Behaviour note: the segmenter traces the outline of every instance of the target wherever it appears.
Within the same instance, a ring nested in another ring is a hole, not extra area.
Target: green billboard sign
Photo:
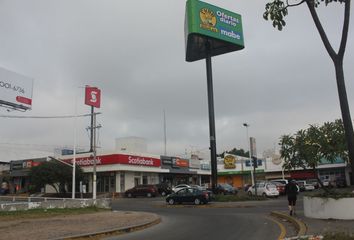
[[[208,50],[211,56],[214,56],[234,51],[240,50],[244,48],[244,41],[242,27],[241,15],[197,0],[188,0],[186,4],[185,30],[186,50],[186,61],[191,62],[206,58]],[[207,49],[207,44],[209,44],[209,49]]]

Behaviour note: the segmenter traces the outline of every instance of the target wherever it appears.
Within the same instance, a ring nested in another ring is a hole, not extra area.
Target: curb
[[[306,224],[302,222],[302,221],[298,219],[288,215],[281,212],[276,211],[272,211],[270,214],[273,216],[274,216],[285,219],[292,223],[298,231],[298,232],[297,236],[301,236],[306,234],[307,230]]]
[[[127,227],[116,228],[93,232],[89,233],[73,235],[51,239],[52,240],[65,240],[81,238],[94,237],[101,235],[117,235],[123,233],[127,233],[135,231],[144,229],[149,227],[160,223],[161,222],[161,218],[159,216],[158,218],[152,221],[145,223],[136,225],[132,225]]]

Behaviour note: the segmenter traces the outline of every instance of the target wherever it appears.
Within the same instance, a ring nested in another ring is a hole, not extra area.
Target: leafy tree
[[[281,156],[284,160],[284,164],[283,167],[288,170],[299,168],[310,168],[312,169],[320,184],[323,185],[316,173],[316,167],[320,164],[322,159],[326,159],[333,163],[337,157],[341,157],[348,162],[348,153],[345,142],[344,129],[343,124],[341,120],[337,120],[333,122],[325,122],[322,126],[314,125],[310,125],[310,127],[304,130],[299,130],[293,135],[283,135],[280,140],[280,152]]]
[[[354,139],[353,129],[345,85],[343,66],[343,60],[347,42],[350,17],[350,8],[351,0],[293,0],[293,2],[290,0],[273,0],[266,4],[263,16],[265,20],[271,20],[273,24],[278,30],[282,30],[286,23],[284,19],[288,14],[288,8],[295,7],[304,4],[306,4],[310,12],[311,16],[318,31],[325,48],[333,62],[335,69],[338,93],[339,97],[345,136],[352,172],[354,173]],[[325,2],[326,6],[332,3],[336,2],[344,5],[344,17],[342,29],[340,45],[337,53],[330,42],[319,18],[317,11],[317,9],[321,2]],[[354,175],[352,173],[352,184],[354,184]]]
[[[245,150],[241,148],[242,149],[233,148],[232,150],[228,151],[225,152],[231,154],[232,154],[245,157],[249,157],[249,151],[246,152]]]
[[[55,189],[57,193],[66,193],[66,185],[69,189],[72,185],[72,167],[58,161],[53,160],[51,161],[45,162],[37,166],[31,168],[29,176],[30,175],[31,183],[35,189],[39,189],[47,184],[51,186]],[[81,181],[84,177],[82,169],[78,166],[76,166],[76,178],[77,182]]]

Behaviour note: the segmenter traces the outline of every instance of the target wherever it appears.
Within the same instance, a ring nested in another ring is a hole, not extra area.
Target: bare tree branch
[[[343,59],[344,54],[346,46],[348,33],[349,26],[350,12],[350,6],[351,0],[346,0],[344,4],[345,4],[344,15],[344,20],[342,32],[342,36],[339,50],[338,55],[340,59]]]
[[[330,43],[326,34],[323,28],[316,11],[315,8],[315,6],[312,0],[306,0],[307,5],[310,11],[312,17],[314,21],[316,27],[320,35],[322,41],[328,53],[334,62],[336,59],[337,55]]]
[[[286,3],[287,4],[286,8],[289,7],[290,7],[298,6],[302,4],[307,0],[302,0],[298,3],[294,4],[290,4],[289,1],[289,0],[287,0]]]

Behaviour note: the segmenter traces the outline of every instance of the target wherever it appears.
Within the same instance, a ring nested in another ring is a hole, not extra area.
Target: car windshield
[[[275,184],[269,184],[266,186],[270,189],[276,189],[276,188]]]

